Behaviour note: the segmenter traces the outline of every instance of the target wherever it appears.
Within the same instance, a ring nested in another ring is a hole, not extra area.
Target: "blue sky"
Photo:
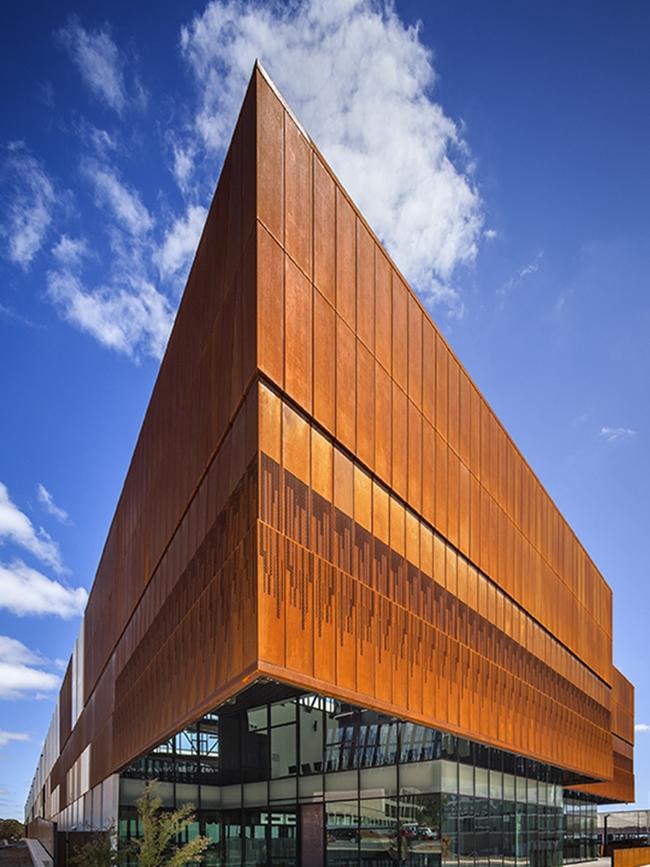
[[[53,707],[55,690],[79,627],[85,589],[90,586],[158,366],[160,357],[253,58],[258,55],[376,228],[615,591],[615,663],[637,684],[637,802],[650,807],[650,676],[644,634],[650,619],[645,541],[650,520],[650,400],[649,198],[650,104],[649,5],[640,3],[400,2],[383,14],[364,0],[301,4],[289,18],[275,8],[217,1],[211,4],[76,3],[15,6],[4,22],[0,132],[0,559],[0,815],[20,814]]]

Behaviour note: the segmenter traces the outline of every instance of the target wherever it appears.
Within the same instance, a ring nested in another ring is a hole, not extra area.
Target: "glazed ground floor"
[[[596,803],[569,791],[567,787],[582,782],[565,771],[435,730],[316,694],[297,691],[272,682],[257,683],[236,699],[186,728],[123,771],[119,783],[119,836],[122,841],[140,834],[136,803],[146,779],[157,779],[157,791],[166,808],[192,803],[196,816],[186,835],[203,834],[211,840],[204,862],[207,866],[300,865],[351,867],[371,865],[469,865],[550,867],[597,857]]]

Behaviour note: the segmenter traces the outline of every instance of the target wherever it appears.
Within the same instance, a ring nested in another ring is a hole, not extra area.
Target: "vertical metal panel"
[[[339,315],[353,331],[356,327],[356,221],[353,209],[340,187],[337,186],[336,193],[336,308]]]
[[[392,466],[391,481],[392,487],[398,495],[406,500],[407,494],[407,459],[408,451],[407,426],[408,410],[406,393],[393,381],[392,390],[392,431],[391,435],[392,447]]]
[[[331,502],[333,498],[333,449],[331,441],[312,427],[311,432],[311,486],[317,495]]]
[[[313,362],[313,388],[314,414],[328,431],[335,432],[336,420],[336,342],[335,323],[336,317],[334,309],[315,288],[314,295]]]
[[[429,423],[435,424],[436,374],[435,349],[435,332],[434,327],[427,317],[423,315],[422,320],[423,332],[422,339],[422,412]]]
[[[407,494],[406,498],[410,506],[418,512],[422,514],[422,493],[423,485],[422,462],[422,416],[419,410],[412,401],[408,399],[407,436]]]
[[[314,155],[313,161],[314,183],[314,214],[313,218],[314,232],[314,281],[316,286],[332,305],[336,304],[335,287],[336,240],[335,184],[331,176],[324,167],[320,159]]]
[[[356,295],[358,328],[357,332],[360,339],[372,354],[375,350],[375,244],[364,224],[357,218],[356,222],[357,240],[357,262]]]
[[[393,270],[392,275],[392,375],[395,382],[402,391],[406,392],[408,387],[408,292],[403,282]]]
[[[375,431],[375,361],[371,353],[361,341],[357,341],[356,358],[356,399],[357,403],[356,414],[356,451],[361,459],[370,469],[374,469]]]
[[[283,458],[283,465],[286,470],[306,484],[310,483],[310,431],[307,421],[285,404],[283,407],[282,428]]]
[[[259,392],[259,449],[278,463],[281,463],[282,423],[280,399],[264,385],[260,385]]]
[[[284,239],[284,117],[285,113],[279,100],[263,77],[255,76],[257,91],[257,215],[271,233],[282,243]],[[263,159],[258,158],[260,154],[264,155]]]
[[[435,470],[435,453],[434,449],[435,439],[435,434],[432,425],[424,418],[422,428],[422,515],[427,522],[433,525],[435,516],[435,482],[434,478]]]
[[[379,362],[375,362],[375,451],[374,466],[379,477],[390,482],[392,469],[392,390],[390,376]]]
[[[284,329],[284,283],[285,275],[284,256],[282,250],[265,229],[261,225],[258,231],[257,262],[257,348],[259,368],[280,386],[284,386],[284,348],[285,344]]]
[[[435,411],[436,413],[435,424],[436,429],[442,438],[446,441],[448,436],[448,418],[449,414],[448,403],[448,379],[449,353],[440,336],[436,334],[436,394]]]
[[[308,142],[293,120],[285,113],[285,230],[286,236],[285,247],[288,254],[310,279],[312,275],[312,239],[313,235],[312,222],[313,218],[312,195],[312,152]]]
[[[408,292],[408,329],[407,333],[408,343],[408,396],[421,414],[422,411],[422,402],[423,398],[422,389],[422,311],[416,299],[412,294]]]
[[[289,257],[285,257],[285,334],[284,338],[285,358],[285,389],[307,412],[312,412],[312,367],[313,355],[312,332],[312,289],[309,281]],[[266,330],[278,343],[276,330],[267,326]]]
[[[336,436],[346,447],[354,451],[356,442],[356,342],[354,333],[341,317],[337,315],[336,320]]]
[[[392,278],[390,264],[385,255],[378,245],[375,246],[375,353],[378,361],[390,375],[392,368]]]

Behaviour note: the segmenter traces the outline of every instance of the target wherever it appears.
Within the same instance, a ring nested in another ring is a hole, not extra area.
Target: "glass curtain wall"
[[[207,716],[126,769],[121,775],[119,833],[122,840],[139,835],[136,804],[146,779],[155,779],[165,809],[191,802],[198,818],[185,835],[205,834],[211,842],[204,861],[208,867],[304,864],[343,867],[363,867],[401,864],[422,867],[519,867],[561,867],[566,835],[565,861],[585,860],[592,855],[596,829],[595,804],[564,798],[560,770],[428,728],[314,694],[300,694],[247,707],[227,706]]]
[[[564,863],[572,863],[599,858],[600,840],[597,824],[597,803],[585,797],[581,797],[575,793],[566,795],[564,800],[565,822],[564,847]]]

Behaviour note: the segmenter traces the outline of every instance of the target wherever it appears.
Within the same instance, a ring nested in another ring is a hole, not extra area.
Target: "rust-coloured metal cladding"
[[[83,628],[83,667],[69,665],[59,697],[58,752],[47,781],[61,811],[78,795],[71,770],[90,745],[89,785],[94,786],[262,674],[566,768],[594,781],[585,791],[618,800],[633,799],[633,688],[612,666],[612,597],[611,590],[337,179],[261,69],[255,67],[91,591]]]
[[[356,398],[357,402],[356,411],[356,451],[365,466],[370,467],[374,466],[375,422],[375,360],[365,344],[358,339],[356,349]]]
[[[648,864],[650,853],[648,846],[616,849],[612,850],[612,863],[613,867],[643,867]]]
[[[307,141],[292,118],[285,111],[284,115],[285,127],[285,219],[286,249],[293,262],[300,268],[309,279],[313,278],[312,267],[313,214],[312,193],[312,168],[313,162],[312,151]]]
[[[332,305],[336,304],[335,284],[336,280],[336,211],[335,207],[336,191],[334,180],[319,158],[314,154],[313,161],[314,195],[313,205],[314,247],[314,282],[317,288]]]
[[[377,360],[375,366],[375,404],[374,408],[375,418],[374,430],[375,434],[374,441],[374,461],[371,465],[380,478],[391,478],[392,442],[392,388],[390,376]]]
[[[272,622],[264,627],[270,635],[287,630],[287,607],[298,594],[316,607],[299,623],[292,621],[292,636],[300,629],[298,645],[310,646],[319,622],[333,622],[333,645],[327,657],[334,660],[334,677],[327,676],[317,667],[318,656],[290,654],[277,642],[259,661],[261,669],[270,675],[454,731],[602,779],[613,775],[609,687],[399,498],[370,475],[360,461],[350,461],[340,445],[313,426],[309,441],[302,431],[308,422],[280,396],[265,389],[264,410],[277,415],[273,402],[283,406],[283,438],[293,439],[300,430],[298,455],[289,444],[292,462],[289,471],[262,453],[261,556],[268,573],[260,576],[260,614]],[[391,677],[378,682],[375,668],[380,662],[361,653],[369,635],[382,635],[388,648]],[[302,463],[312,468],[311,493],[307,477],[301,487],[295,473]],[[267,508],[277,515],[276,502],[290,501],[291,509],[279,507],[285,522],[265,518]],[[332,580],[343,595],[333,609],[327,601]],[[333,452],[334,495],[327,497]],[[313,560],[301,560],[298,553],[309,545]],[[472,714],[472,696],[479,701],[479,714]],[[436,699],[427,698],[425,685],[430,684]],[[316,456],[304,452],[318,443]]]
[[[375,356],[386,372],[390,375],[392,370],[392,288],[391,265],[386,255],[378,245],[374,243],[375,252]]]
[[[116,511],[88,603],[84,623],[84,662],[79,717],[72,716],[72,672],[69,666],[61,693],[59,733],[60,754],[51,771],[52,788],[58,786],[58,808],[64,809],[75,793],[67,790],[69,771],[90,745],[89,783],[92,787],[197,714],[241,688],[242,678],[257,666],[257,570],[256,537],[258,420],[255,372],[263,360],[266,375],[282,380],[284,341],[266,342],[256,320],[271,307],[283,290],[285,254],[257,217],[262,201],[268,204],[267,219],[273,231],[283,238],[272,185],[278,171],[260,166],[256,146],[277,133],[267,102],[258,112],[256,79],[249,87]],[[257,296],[266,283],[268,307]],[[265,184],[266,198],[258,194],[260,180]],[[275,334],[282,333],[283,321],[275,322]],[[277,102],[277,117],[283,123],[283,111]]]
[[[252,83],[256,99],[256,191],[257,215],[260,221],[281,244],[284,240],[285,207],[284,198],[284,159],[285,127],[284,120],[286,113],[280,100],[266,84],[260,87],[260,77],[255,73]]]
[[[300,596],[307,605],[325,605],[304,615],[300,644],[319,650],[287,660],[278,645],[266,657],[260,648],[260,668],[273,676],[334,694],[532,755],[601,780],[613,778],[611,699],[613,685],[610,589],[346,193],[308,137],[303,139],[312,152],[314,196],[306,224],[314,226],[314,330],[309,350],[313,355],[313,409],[309,409],[294,387],[270,376],[267,387],[286,410],[304,414],[320,446],[309,459],[312,475],[322,459],[334,468],[334,487],[331,499],[309,484],[300,498],[292,489],[291,501],[305,503],[306,514],[298,525],[313,528],[305,538],[277,524],[261,533],[262,563],[280,571],[261,578],[260,620],[270,617],[282,631],[282,601]],[[422,536],[429,541],[431,585],[446,593],[440,616],[421,588],[423,566],[414,553]],[[285,498],[284,467],[269,463],[262,448],[262,477],[276,480],[272,501]],[[371,530],[365,508],[355,508],[364,487],[351,483],[362,472],[373,485]],[[282,567],[294,544],[313,553],[304,576],[295,560]],[[273,86],[260,74],[257,105],[277,99]],[[387,546],[387,564],[372,552]],[[349,455],[353,457],[354,473],[345,472]],[[285,243],[284,254],[301,266]],[[285,106],[284,130],[292,112]],[[279,596],[264,597],[271,586]],[[266,159],[259,142],[258,159]],[[327,639],[337,643],[325,651]]]
[[[308,279],[289,257],[285,257],[285,378],[285,389],[307,412],[312,413],[312,372],[314,352],[313,347],[312,311],[313,297],[312,285]]]
[[[282,249],[261,223],[256,229],[257,239],[257,301],[256,305],[257,363],[259,370],[284,388],[285,355],[285,313],[284,306],[285,259]],[[269,328],[267,323],[273,323],[273,327]]]
[[[353,207],[338,184],[336,190],[336,308],[339,315],[351,329],[355,330],[356,320],[356,222]]]
[[[336,433],[337,439],[353,452],[356,445],[356,342],[354,333],[342,317],[337,315],[336,320],[336,387],[335,400],[336,422]]]
[[[375,245],[369,231],[360,219],[356,219],[357,241],[357,292],[356,297],[359,339],[364,343],[371,354],[375,352]]]
[[[633,756],[634,746],[634,688],[618,669],[613,668],[613,689],[611,697],[612,707],[612,741],[614,772],[612,781],[610,781],[575,788],[608,801],[618,801],[631,802],[635,800],[635,786]]]
[[[335,407],[336,381],[336,315],[333,307],[318,290],[314,288],[314,305],[313,310],[314,324],[313,367],[313,390],[314,412],[319,417],[324,428],[333,434],[336,429]]]

